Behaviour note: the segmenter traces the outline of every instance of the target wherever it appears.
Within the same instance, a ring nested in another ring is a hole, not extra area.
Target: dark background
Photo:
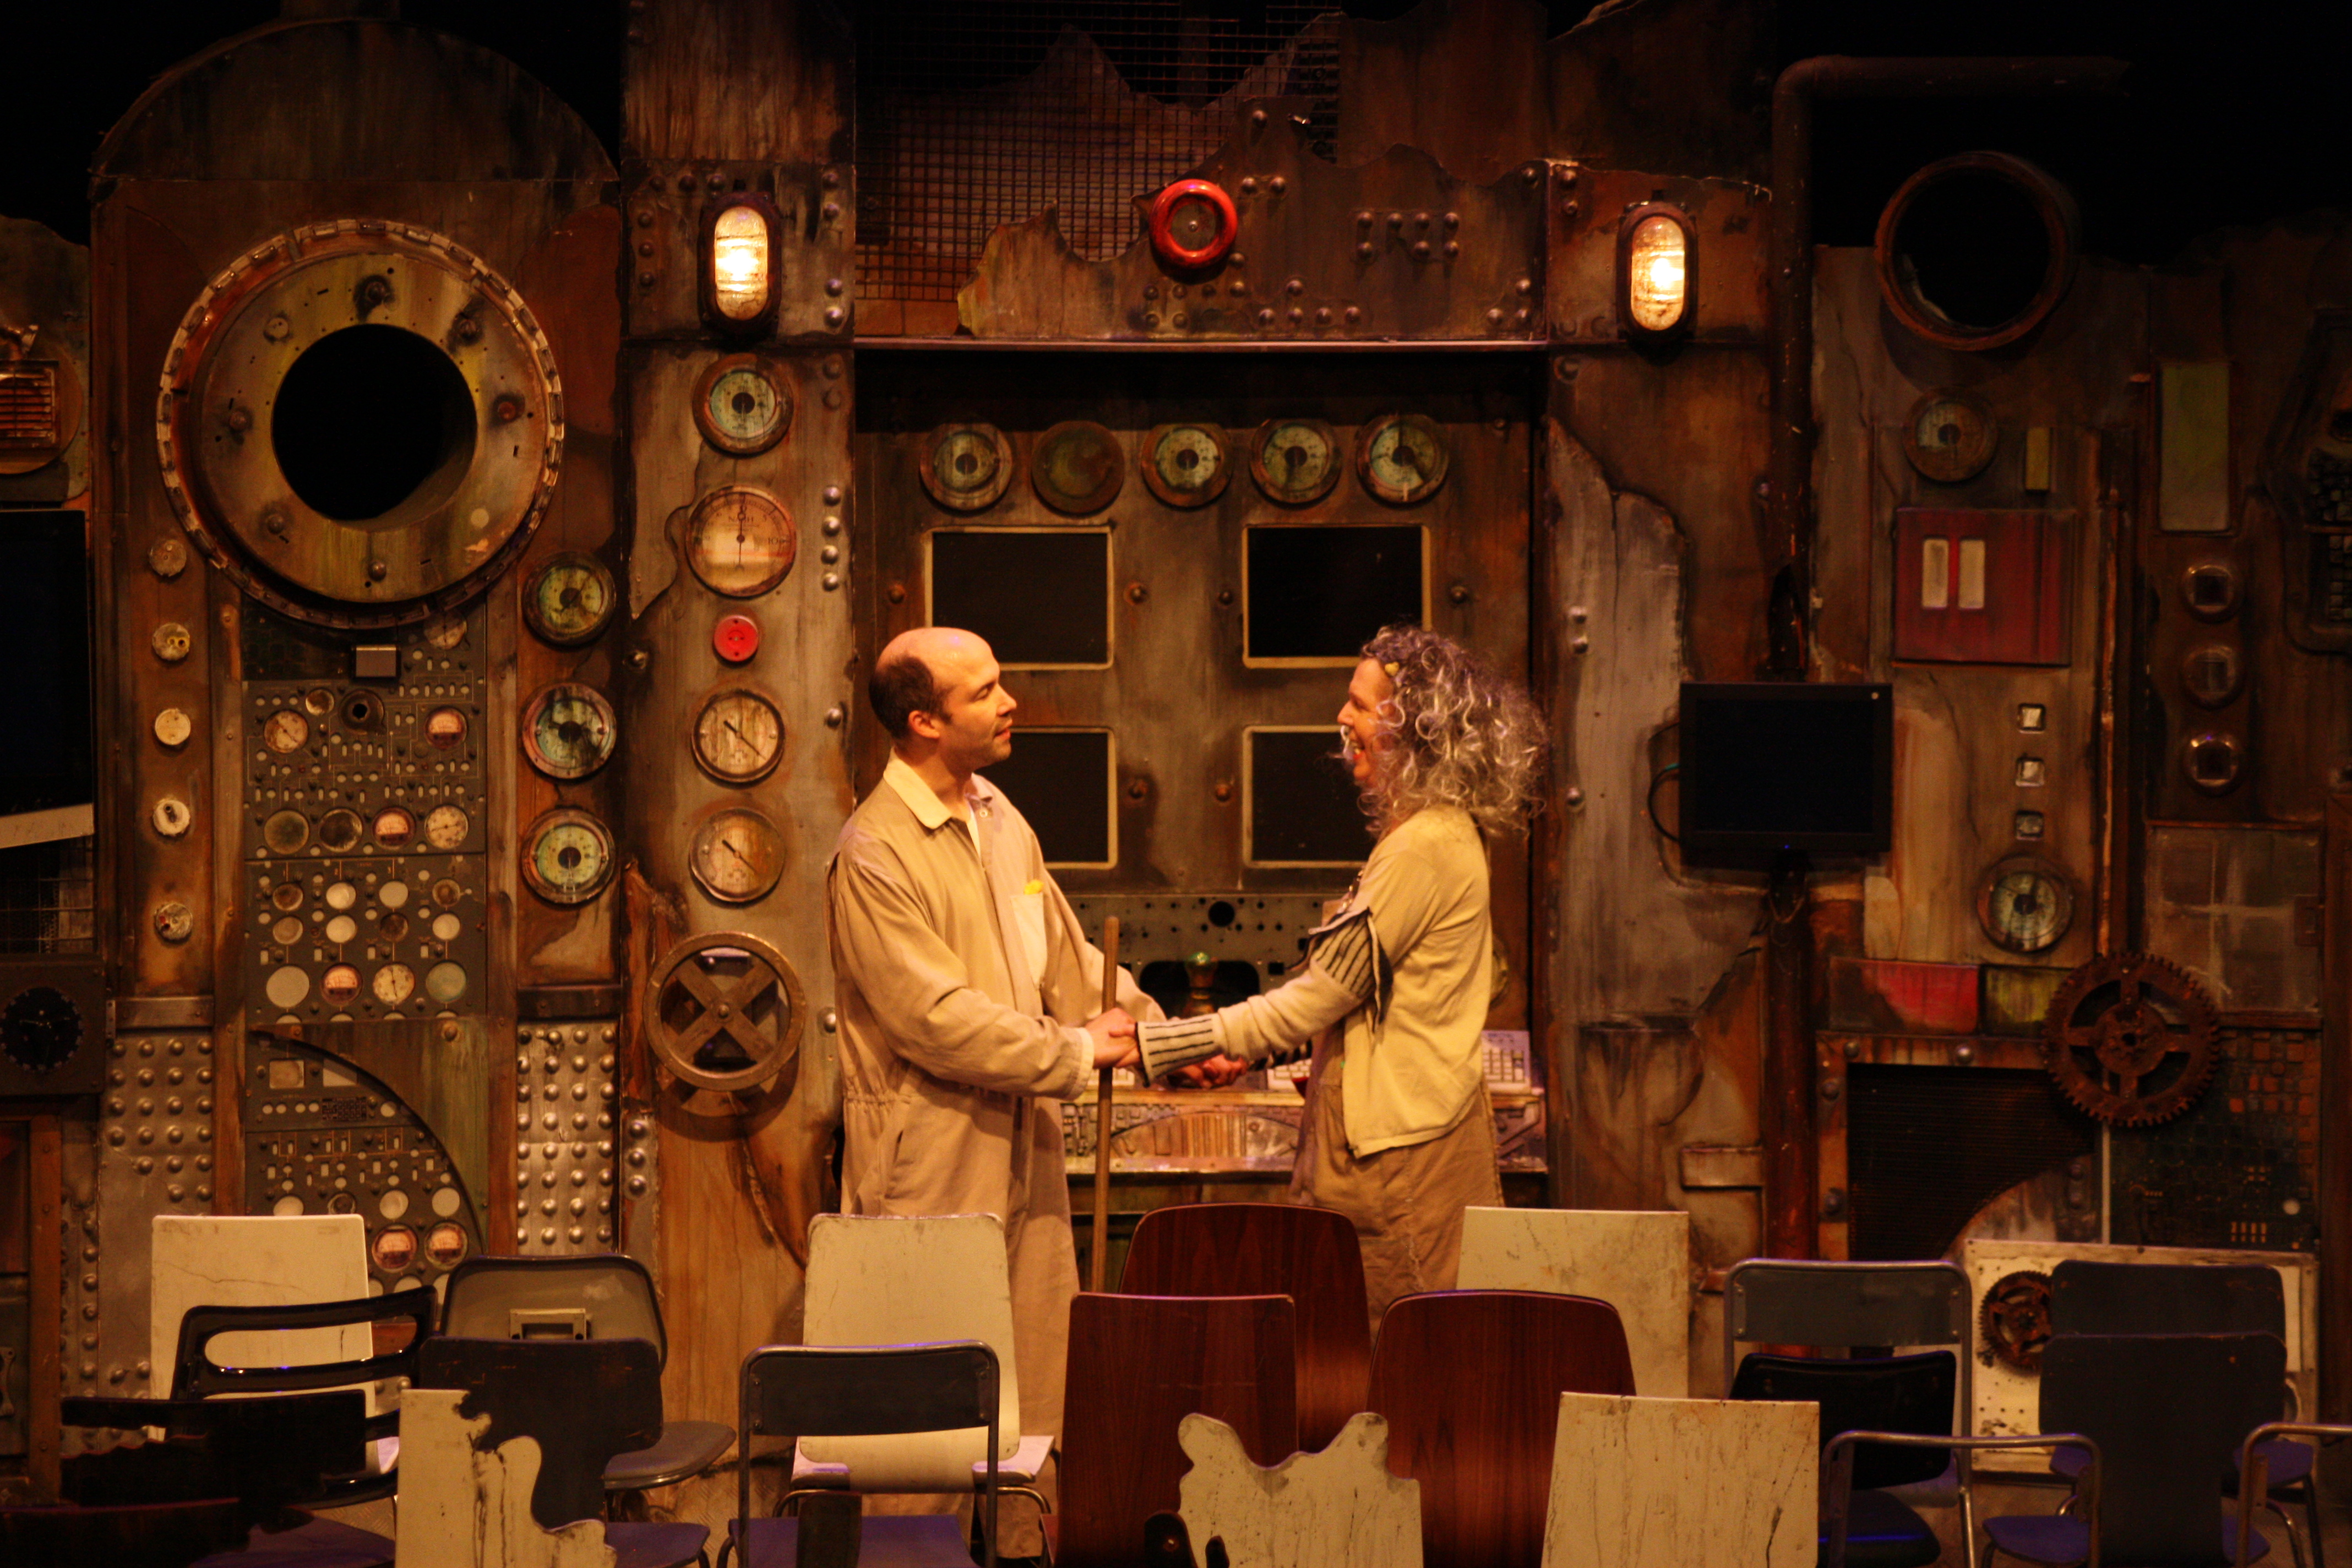
[[[2122,260],[2158,265],[2176,260],[2197,237],[2224,226],[2258,224],[2352,202],[2352,5],[2341,0],[2194,6],[2144,0],[1791,0],[1777,9],[1780,63],[1816,55],[2110,54],[2133,64],[2124,98],[2093,103],[1824,104],[1817,119],[1817,235],[1826,244],[1867,244],[1880,206],[1905,176],[1935,156],[1993,145],[2040,162],[2074,189],[2084,210],[2087,249]],[[127,1],[37,0],[2,26],[10,84],[0,95],[0,214],[39,219],[71,239],[87,241],[86,170],[100,138],[159,72],[210,44],[276,16],[275,0]],[[467,37],[515,60],[573,106],[611,148],[618,142],[624,0],[404,0],[406,20]],[[921,28],[930,17],[970,17],[974,0],[868,0],[854,8],[861,27]],[[1411,9],[1408,0],[1345,0],[1350,16],[1388,16]],[[1555,32],[1575,24],[1591,7],[1579,0],[1557,0],[1547,7]],[[1256,0],[1199,0],[1204,13],[1247,17]]]

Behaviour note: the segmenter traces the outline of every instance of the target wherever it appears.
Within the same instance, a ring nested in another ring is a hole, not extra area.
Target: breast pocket
[[[1032,980],[1042,991],[1047,968],[1048,950],[1044,891],[1024,891],[1014,896],[1013,901],[1023,958],[1027,964]]]

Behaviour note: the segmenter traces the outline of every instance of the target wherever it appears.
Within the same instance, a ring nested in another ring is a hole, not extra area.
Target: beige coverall
[[[1045,868],[1034,830],[984,778],[971,778],[964,815],[952,815],[908,763],[893,756],[882,782],[848,818],[828,868],[829,912],[837,983],[845,1121],[844,1212],[866,1215],[997,1214],[1005,1226],[1015,1333],[1014,1359],[1024,1433],[1060,1433],[1071,1301],[1078,1288],[1059,1104],[1090,1092],[1096,1082],[1091,1038],[1078,1024],[1100,1012],[1102,958]],[[1118,1003],[1139,1019],[1162,1016],[1127,974],[1120,975]],[[1004,1548],[1019,1556],[1013,1514],[1007,1509]]]

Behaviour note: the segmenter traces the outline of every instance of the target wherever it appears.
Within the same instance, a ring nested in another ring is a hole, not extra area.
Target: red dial
[[[1188,179],[1173,183],[1160,191],[1151,205],[1148,226],[1154,250],[1171,268],[1191,269],[1210,266],[1228,253],[1236,238],[1238,217],[1233,200],[1219,185],[1206,180]]]
[[[752,658],[760,649],[761,633],[756,622],[742,614],[729,614],[717,623],[712,635],[713,647],[719,657],[729,664],[741,664]]]

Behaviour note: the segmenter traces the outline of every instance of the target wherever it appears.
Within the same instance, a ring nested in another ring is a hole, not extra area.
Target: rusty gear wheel
[[[1979,1308],[1979,1343],[1989,1361],[1994,1358],[2023,1373],[2039,1373],[2043,1346],[2051,1337],[2050,1309],[2052,1282],[2048,1274],[2022,1269],[2002,1277],[1988,1291]]]
[[[2105,1122],[2133,1127],[2159,1124],[2184,1112],[2204,1090],[2219,1067],[2218,1016],[2200,985],[2186,970],[2158,956],[2128,952],[2097,958],[2075,970],[2060,987],[2043,1019],[2045,1065],[2070,1102]]]

